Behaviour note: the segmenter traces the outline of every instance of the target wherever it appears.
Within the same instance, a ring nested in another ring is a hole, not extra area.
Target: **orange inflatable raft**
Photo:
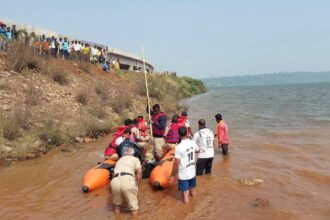
[[[106,160],[96,166],[88,171],[85,175],[83,179],[83,184],[82,191],[86,193],[101,187],[105,186],[109,182],[111,169],[113,169],[115,165],[116,161],[109,159],[111,160]]]
[[[152,171],[150,175],[149,180],[150,184],[156,188],[157,189],[162,189],[166,188],[170,186],[169,181],[172,171],[174,162],[174,155],[175,151],[176,150],[172,149],[168,151],[159,163]]]

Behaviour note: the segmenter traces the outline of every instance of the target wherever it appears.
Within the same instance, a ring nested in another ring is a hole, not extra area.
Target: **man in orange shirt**
[[[223,155],[227,155],[228,153],[229,138],[228,133],[228,129],[226,124],[224,120],[222,120],[222,115],[219,113],[215,115],[215,117],[217,124],[217,131],[218,145],[219,150],[221,146],[223,154]]]

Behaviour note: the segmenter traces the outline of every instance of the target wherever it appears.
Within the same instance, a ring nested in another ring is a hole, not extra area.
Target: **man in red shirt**
[[[216,123],[217,121],[217,131],[218,145],[219,150],[221,146],[223,154],[223,155],[227,155],[228,153],[229,138],[228,133],[228,129],[226,124],[224,120],[222,120],[222,115],[219,113],[215,115]]]

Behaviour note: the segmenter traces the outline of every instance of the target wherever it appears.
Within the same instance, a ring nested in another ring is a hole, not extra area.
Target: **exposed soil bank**
[[[111,71],[107,73],[102,71],[100,66],[83,62],[58,59],[47,59],[32,55],[27,58],[23,52],[16,54],[9,53],[0,53],[0,160],[2,164],[8,164],[13,161],[29,159],[38,157],[59,146],[67,145],[76,142],[90,142],[94,139],[109,132],[127,117],[133,118],[142,115],[146,117],[145,107],[147,102],[146,97],[144,74],[136,72]],[[160,103],[163,111],[171,113],[181,110],[177,100],[207,91],[202,82],[188,77],[178,77],[171,75],[154,74],[148,74],[150,94],[152,98],[152,104]],[[20,68],[17,67],[17,62],[21,62]]]

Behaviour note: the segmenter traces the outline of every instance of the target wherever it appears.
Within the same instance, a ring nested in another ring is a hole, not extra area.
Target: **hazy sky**
[[[103,43],[139,55],[141,54],[140,47],[144,45],[146,58],[153,64],[157,70],[172,70],[181,75],[186,75],[197,77],[252,74],[286,71],[321,71],[330,70],[330,0],[229,0],[225,1],[179,0],[164,0],[160,1],[152,0],[119,0],[115,1],[103,0],[94,1],[62,0],[49,1],[45,0],[0,0],[0,18],[7,19],[40,27],[95,42]]]

